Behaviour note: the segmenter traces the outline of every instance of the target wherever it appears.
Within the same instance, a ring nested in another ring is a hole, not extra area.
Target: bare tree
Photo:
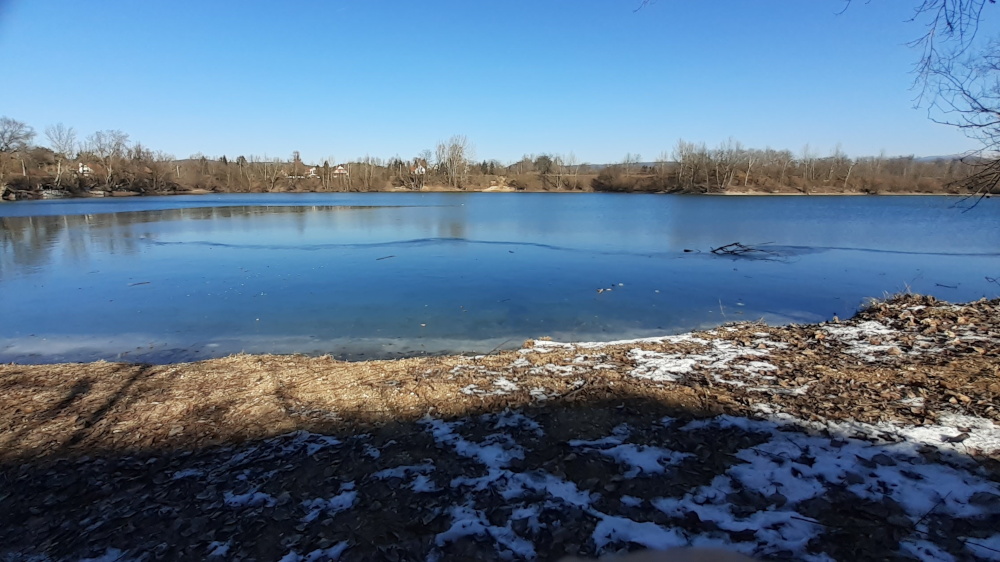
[[[742,144],[730,137],[725,141],[720,143],[719,147],[713,151],[712,155],[715,165],[715,173],[716,181],[719,191],[725,191],[731,184],[735,178],[737,167],[740,163],[740,158],[742,154],[743,150]]]
[[[813,182],[815,174],[815,163],[816,159],[815,155],[811,150],[811,146],[807,143],[803,148],[799,162],[801,165],[803,178],[805,186],[801,191],[804,193],[808,194],[808,186]]]
[[[973,165],[973,173],[958,183],[983,196],[1000,188],[1000,51],[1000,37],[982,39],[979,35],[983,13],[987,6],[996,7],[996,0],[919,0],[909,21],[923,24],[925,32],[909,44],[922,53],[915,66],[914,86],[918,91],[917,104],[926,106],[931,120],[957,127],[971,137],[981,142],[982,148],[966,162]],[[845,9],[852,4],[852,0],[845,0]]]
[[[329,191],[330,187],[331,171],[330,162],[333,158],[329,158],[324,160],[320,168],[320,172],[321,184],[324,191]]]
[[[21,163],[22,175],[27,176],[27,172],[23,157],[23,153],[29,146],[35,135],[34,129],[25,123],[5,116],[0,117],[0,161],[0,182],[5,175],[5,164],[6,160],[2,155],[6,153],[22,155],[19,159]]]
[[[784,150],[775,152],[776,161],[781,164],[781,171],[778,182],[778,186],[783,186],[785,181],[787,170],[795,161],[793,154],[788,150]]]
[[[572,189],[579,189],[580,187],[578,177],[580,169],[580,165],[575,154],[571,151],[564,161],[568,172],[571,178]]]
[[[838,143],[828,159],[825,161],[828,165],[828,173],[826,183],[831,184],[833,183],[834,178],[838,177],[840,173],[845,172],[845,169],[852,165],[849,157],[843,152],[839,143]]]
[[[622,163],[624,174],[626,178],[630,177],[636,170],[638,164],[641,160],[641,155],[639,154],[627,153],[623,159]]]
[[[87,138],[86,146],[88,151],[98,158],[104,168],[105,178],[105,185],[113,189],[113,182],[116,168],[124,157],[128,146],[128,135],[119,130],[96,131]]]
[[[45,128],[45,134],[53,151],[54,151],[57,164],[56,180],[55,185],[59,187],[61,180],[61,176],[63,169],[62,163],[67,160],[72,159],[76,151],[76,131],[71,127],[67,127],[61,123]]]
[[[447,144],[443,142],[438,144],[436,152],[436,165],[445,176],[449,185],[455,188],[462,188],[467,179],[469,166],[469,159],[473,158],[473,150],[465,135],[457,135],[450,138]]]
[[[252,168],[253,175],[259,177],[264,184],[266,191],[270,192],[275,190],[278,181],[281,176],[282,168],[279,158],[269,158],[265,155],[262,157],[251,155],[249,168]]]
[[[367,154],[363,157],[358,159],[357,173],[360,177],[361,181],[361,187],[365,191],[371,191],[375,184],[375,177],[377,170],[381,165],[381,161]]]
[[[2,115],[0,118],[0,153],[11,153],[21,151],[25,149],[29,146],[35,135],[34,129],[25,123]]]
[[[156,151],[149,154],[149,158],[146,164],[153,192],[165,188],[174,158],[172,155],[160,151]]]
[[[981,142],[982,150],[969,159],[978,165],[973,174],[963,180],[963,184],[974,192],[983,195],[997,191],[1000,186],[1000,51],[1000,37],[989,42],[983,52],[961,58],[943,59],[929,69],[929,80],[936,91],[933,100],[929,105],[929,114],[934,121],[956,126],[969,136]]]
[[[678,176],[678,182],[682,188],[691,191],[698,189],[705,189],[705,185],[709,183],[709,168],[711,156],[704,143],[696,144],[679,139],[674,149],[672,158],[679,163]]]
[[[744,180],[744,187],[747,187],[749,183],[751,174],[751,170],[753,166],[759,159],[759,152],[754,150],[748,150],[744,152],[744,160],[747,165],[746,174]]]
[[[246,184],[245,191],[249,192],[252,191],[253,185],[253,171],[245,156],[241,155],[237,157],[236,162],[239,174],[239,182],[242,183],[245,178]],[[241,185],[239,189],[243,189]]]

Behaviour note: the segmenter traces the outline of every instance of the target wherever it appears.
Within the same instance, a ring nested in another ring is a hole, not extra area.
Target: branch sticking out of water
[[[776,252],[761,249],[757,247],[745,245],[739,242],[735,242],[711,249],[711,253],[718,255],[725,255],[755,259],[774,259],[780,257]]]

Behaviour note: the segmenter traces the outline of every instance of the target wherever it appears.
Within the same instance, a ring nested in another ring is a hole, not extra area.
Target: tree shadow
[[[130,399],[134,385],[148,372],[148,366],[108,364],[108,368],[102,371],[99,382],[87,377],[74,381],[68,390],[63,391],[59,382],[45,384],[34,377],[26,377],[21,381],[18,372],[8,373],[2,391],[8,395],[17,393],[30,396],[43,406],[36,408],[29,408],[22,414],[19,427],[4,433],[0,442],[10,448],[22,448],[24,440],[31,438],[36,444],[27,448],[32,450],[32,455],[58,457],[72,450],[88,433],[91,428],[101,422],[121,401]],[[46,401],[47,395],[57,394]],[[70,432],[66,430],[67,426],[74,427]]]
[[[1000,495],[990,495],[999,478],[966,456],[904,447],[897,443],[861,440],[798,422],[774,423],[715,415],[703,409],[628,395],[547,400],[512,409],[483,402],[441,419],[403,410],[389,416],[370,408],[336,412],[337,423],[306,416],[282,435],[192,447],[167,444],[133,448],[94,445],[79,431],[63,446],[27,459],[9,459],[0,464],[0,559],[23,560],[36,556],[64,559],[104,556],[125,559],[389,560],[558,559],[566,555],[594,556],[625,550],[683,544],[723,544],[768,559],[789,559],[826,553],[837,559],[882,560],[944,552],[970,559],[990,553],[969,546],[979,540],[985,544],[1000,526]],[[144,379],[147,368],[133,368],[109,399],[97,403],[84,421],[91,428],[136,393],[155,391]],[[225,404],[188,410],[187,421],[233,415]],[[89,389],[82,380],[56,406],[66,413]],[[969,488],[930,498],[914,497],[961,480]],[[303,408],[278,386],[274,391],[291,412]],[[922,502],[930,506],[924,514],[913,509]]]

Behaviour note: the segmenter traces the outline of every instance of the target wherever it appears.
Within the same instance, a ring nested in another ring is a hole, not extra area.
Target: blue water
[[[185,361],[242,351],[321,354],[356,359],[449,352],[483,352],[544,335],[563,340],[609,340],[680,332],[738,320],[809,322],[852,315],[865,299],[911,289],[957,302],[999,295],[1000,267],[1000,200],[990,199],[963,213],[959,199],[940,197],[712,197],[616,194],[294,194],[220,195],[0,203],[0,361],[45,362],[104,359],[161,362]],[[735,241],[767,248],[769,259],[753,260],[714,256],[709,249]]]

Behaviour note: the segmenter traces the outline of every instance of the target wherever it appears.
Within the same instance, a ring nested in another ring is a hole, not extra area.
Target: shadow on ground
[[[518,409],[471,407],[443,419],[405,412],[393,420],[358,412],[318,434],[286,426],[290,433],[226,445],[168,446],[126,450],[88,446],[77,436],[45,453],[0,464],[0,560],[79,559],[427,560],[558,559],[566,554],[592,556],[632,549],[690,544],[725,545],[762,558],[863,560],[995,557],[1000,517],[998,478],[968,457],[872,435],[833,434],[792,422],[781,424],[726,416],[637,396],[602,400],[551,400]],[[126,400],[144,368],[107,366],[122,377],[120,392],[111,394],[113,401]],[[51,415],[61,416],[68,404],[87,399],[88,384],[78,382]],[[113,403],[91,403],[91,416],[75,416],[81,429],[94,426]],[[191,410],[190,419],[217,414]]]

